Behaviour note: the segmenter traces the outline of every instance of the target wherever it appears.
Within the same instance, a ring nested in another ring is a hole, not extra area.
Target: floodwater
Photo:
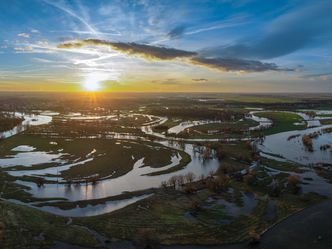
[[[179,124],[175,126],[168,129],[168,133],[171,134],[178,134],[188,128],[195,126],[207,124],[217,123],[221,123],[221,121],[213,121],[205,120],[201,120],[199,121],[190,121],[182,122]]]
[[[70,185],[51,183],[46,184],[42,187],[38,187],[35,183],[18,180],[16,183],[29,187],[27,191],[37,198],[64,198],[70,201],[88,200],[97,199],[120,195],[127,191],[135,191],[158,187],[172,176],[193,172],[196,176],[207,175],[218,168],[219,164],[218,160],[214,158],[204,161],[195,152],[192,144],[186,144],[186,141],[222,141],[218,139],[182,139],[169,137],[152,131],[152,127],[166,122],[168,118],[146,115],[150,121],[142,125],[142,129],[145,133],[160,138],[156,142],[169,147],[183,150],[190,155],[192,160],[185,168],[175,172],[152,176],[148,176],[148,174],[169,169],[178,164],[182,158],[179,154],[172,156],[170,164],[160,168],[155,168],[143,164],[144,158],[137,159],[132,170],[126,174],[114,179],[105,179],[94,185]],[[291,131],[267,136],[262,144],[258,145],[264,156],[274,158],[271,154],[280,156],[279,160],[290,160],[305,165],[320,163],[332,163],[332,154],[329,150],[323,151],[319,149],[321,145],[332,144],[332,133],[326,133],[314,139],[314,151],[310,152],[305,149],[302,143],[302,135],[310,133],[330,126],[324,126],[298,131]],[[17,166],[26,166],[26,170],[12,170],[8,169],[8,173],[13,176],[38,176],[43,177],[47,180],[59,180],[49,175],[57,175],[62,171],[67,170],[74,166],[80,166],[94,159],[93,153],[83,160],[70,163],[63,160],[64,153],[51,153],[39,151],[29,145],[20,145],[12,150],[17,153],[0,159],[0,166],[6,168]],[[45,211],[65,216],[90,216],[110,212],[126,206],[148,197],[147,195],[143,195],[124,200],[110,201],[93,206],[89,205],[83,208],[78,207],[68,210],[63,210],[57,207],[45,206],[37,208]],[[9,131],[0,134],[1,137],[5,138],[23,131],[31,125],[49,124],[52,120],[52,115],[59,115],[50,111],[50,116],[42,115],[24,115],[24,120],[21,125],[16,127]],[[244,210],[234,207],[232,203],[225,202],[220,204],[224,205],[230,212],[246,213],[250,211],[256,203],[252,196],[244,195],[245,207],[250,209]],[[216,121],[191,121],[193,122],[182,123],[174,127],[170,128],[169,132],[176,134],[191,126],[212,123]],[[311,191],[312,186],[317,189],[321,188],[322,193],[328,192],[326,185],[322,184],[322,179],[317,176],[312,176],[313,172],[307,174],[314,179],[316,186],[312,183],[304,186],[304,192]],[[272,125],[272,120],[256,117],[253,110],[251,117],[254,121],[260,122],[258,126],[249,128],[252,130],[266,128]],[[89,119],[108,118],[115,118],[115,115],[103,116],[85,116],[78,113],[72,113],[67,118]],[[130,134],[112,134],[109,138],[126,139],[139,139],[146,140],[146,138],[134,136]],[[55,166],[38,170],[29,170],[29,166],[54,162]],[[300,114],[310,125],[320,126],[319,121],[310,119],[306,114]],[[299,135],[292,139],[287,139],[294,135]]]
[[[332,144],[332,133],[326,133],[319,136],[313,139],[313,152],[308,151],[305,147],[302,142],[302,137],[303,135],[319,131],[323,130],[321,129],[332,127],[332,125],[328,125],[319,127],[311,128],[305,130],[301,130],[289,131],[271,135],[265,137],[263,144],[258,146],[261,151],[278,155],[288,160],[304,165],[310,165],[320,163],[332,164],[332,155],[331,150],[320,150],[320,145]],[[287,139],[291,136],[297,136],[292,139]]]
[[[107,179],[97,183],[96,185],[89,185],[69,186],[62,184],[45,184],[44,187],[40,188],[34,183],[26,181],[17,181],[17,183],[30,187],[29,191],[34,197],[41,198],[65,198],[72,201],[96,199],[119,195],[126,191],[137,191],[156,187],[160,187],[161,183],[168,180],[173,175],[185,174],[189,172],[193,172],[197,176],[203,175],[207,176],[209,172],[218,169],[219,163],[217,159],[212,159],[208,160],[203,164],[201,158],[195,156],[194,154],[192,145],[187,145],[185,145],[185,151],[192,156],[192,160],[184,169],[171,173],[152,176],[148,176],[147,174],[168,169],[177,165],[181,159],[180,155],[173,156],[169,165],[159,168],[154,168],[144,165],[143,164],[144,158],[137,160],[132,170],[126,174],[117,178]],[[48,173],[46,171],[42,173]]]
[[[16,155],[12,155],[4,157],[5,158],[0,158],[0,166],[3,168],[11,167],[16,166],[22,166],[29,167],[35,165],[49,163],[58,163],[62,162],[60,158],[65,154],[60,153],[58,154],[50,154],[46,152],[36,152],[32,151],[30,152],[25,152],[17,153]]]
[[[52,116],[40,115],[31,114],[27,114],[16,112],[15,111],[15,116],[20,117],[21,117],[24,119],[22,123],[19,125],[8,131],[2,132],[0,132],[0,138],[4,139],[17,134],[24,131],[25,130],[30,126],[34,126],[47,124],[51,122],[52,120]]]
[[[73,209],[65,210],[52,206],[46,206],[40,207],[37,209],[51,213],[62,216],[71,217],[81,217],[94,216],[111,212],[118,210],[127,206],[135,203],[139,201],[147,198],[153,195],[154,194],[147,194],[145,195],[137,196],[126,199],[119,200],[107,201],[103,204],[91,205],[90,204],[85,207],[79,208],[81,207],[77,207]]]

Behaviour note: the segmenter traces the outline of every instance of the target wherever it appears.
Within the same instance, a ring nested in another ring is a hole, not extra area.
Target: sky
[[[332,92],[332,0],[178,0],[34,0],[0,0],[0,91],[51,91],[70,92],[74,91],[147,92]]]

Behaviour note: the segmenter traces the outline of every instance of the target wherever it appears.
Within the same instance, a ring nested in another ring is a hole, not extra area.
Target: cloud
[[[234,59],[228,58],[208,58],[197,57],[190,59],[193,64],[204,66],[211,68],[216,69],[223,71],[235,71],[256,72],[260,72],[272,70],[273,71],[291,71],[291,69],[283,69],[279,68],[276,64],[272,63],[264,63],[259,61],[253,60],[238,59],[232,58]]]
[[[204,32],[228,28],[241,25],[242,25],[249,22],[245,19],[247,19],[247,15],[242,14],[238,14],[240,15],[233,16],[220,22],[214,22],[202,27],[195,27],[188,30],[185,26],[178,26],[174,28],[166,34],[163,38],[150,43],[151,44],[159,44],[159,43],[175,39],[179,39],[183,36],[188,36],[198,34]]]
[[[269,59],[278,57],[289,54],[310,45],[318,40],[323,35],[328,33],[331,34],[332,12],[332,1],[322,1],[319,3],[315,1],[315,3],[287,13],[278,17],[266,27],[265,33],[260,39],[256,40],[251,37],[246,37],[245,40],[250,42],[238,42],[234,44],[208,48],[201,51],[200,54],[204,56],[219,56],[233,58],[260,59]]]
[[[200,82],[204,82],[209,81],[207,79],[203,78],[195,78],[191,80],[193,81]]]
[[[26,33],[20,33],[18,34],[17,35],[17,36],[25,38],[30,38],[30,35]]]
[[[20,47],[16,47],[13,49],[17,52],[29,52],[33,51],[33,48],[30,46],[24,46]]]
[[[37,41],[37,45],[45,47],[49,45],[48,42],[49,41],[44,41],[46,40],[42,41]]]
[[[97,34],[98,33],[98,29],[97,31],[94,26],[90,24],[87,20],[81,17],[82,16],[75,13],[75,12],[66,6],[58,3],[55,3],[51,1],[47,0],[42,0],[46,3],[62,11],[70,16],[74,18],[80,22],[86,27],[89,32],[93,34]]]
[[[150,60],[168,60],[183,59],[179,62],[184,62],[193,65],[203,66],[212,69],[216,69],[222,71],[234,71],[257,72],[261,72],[270,70],[277,71],[284,71],[282,70],[290,71],[290,69],[285,69],[279,68],[275,63],[264,63],[259,61],[253,60],[222,58],[209,58],[201,57],[195,52],[188,51],[171,48],[162,47],[143,44],[133,43],[113,42],[95,39],[87,39],[85,40],[77,40],[77,41],[61,43],[57,47],[61,49],[67,49],[80,48],[88,46],[108,46],[117,51],[125,54],[138,56]]]
[[[178,85],[182,84],[176,79],[174,78],[170,78],[165,80],[161,82],[158,83],[165,85]]]
[[[134,43],[112,42],[95,39],[87,39],[85,40],[81,40],[73,42],[69,42],[58,45],[58,48],[70,49],[71,48],[78,48],[86,46],[108,46],[117,51],[131,55],[137,55],[149,59],[169,60],[177,58],[186,57],[191,57],[197,55],[197,52],[192,52],[181,50],[170,48],[154,46],[142,44]]]
[[[314,74],[304,75],[300,77],[304,79],[314,80],[327,81],[331,81],[332,79],[332,72],[327,72],[329,73]]]
[[[176,39],[180,37],[184,34],[185,28],[184,26],[179,26],[175,28],[170,31],[167,35],[168,38],[171,39]]]
[[[72,33],[82,35],[95,35],[112,36],[120,36],[121,34],[121,33],[115,30],[110,30],[107,32],[94,31],[94,32],[83,30],[52,30],[49,32],[58,33]]]
[[[36,29],[32,29],[31,32],[32,33],[40,33],[40,31]]]
[[[56,63],[56,61],[46,59],[42,58],[33,58],[34,61],[44,63]]]
[[[243,14],[239,15],[233,16],[220,22],[214,23],[212,23],[207,26],[192,29],[184,33],[184,35],[192,35],[204,32],[215,30],[228,28],[236,26],[239,26],[248,23],[247,19],[247,15],[244,15]]]

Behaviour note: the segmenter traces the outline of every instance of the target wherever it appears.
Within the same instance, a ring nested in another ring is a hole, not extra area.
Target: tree
[[[44,186],[44,179],[40,177],[38,178],[37,178],[36,182],[37,180],[37,186],[40,187]]]
[[[189,172],[184,176],[187,182],[188,183],[192,183],[195,179],[196,177],[194,173],[193,172]]]
[[[165,189],[167,188],[167,182],[166,181],[162,181],[161,183],[161,187]]]
[[[222,160],[225,156],[225,155],[223,151],[222,147],[217,147],[216,152],[216,156],[218,160]]]
[[[178,187],[182,187],[184,185],[185,179],[183,175],[178,175],[177,178],[177,183]]]
[[[177,180],[177,176],[173,176],[168,180],[168,184],[169,186],[174,188],[175,189],[176,188]]]
[[[300,182],[300,176],[296,175],[291,175],[287,178],[288,181],[288,185],[293,194],[297,194],[299,192],[300,188],[298,185]]]
[[[227,177],[224,175],[219,175],[216,177],[209,178],[208,182],[207,180],[207,185],[208,189],[209,189],[214,192],[218,193],[224,190],[225,190],[227,182]]]

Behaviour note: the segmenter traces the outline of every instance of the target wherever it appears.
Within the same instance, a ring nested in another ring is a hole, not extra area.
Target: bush
[[[288,175],[287,181],[288,179],[288,184],[292,186],[297,186],[300,182],[300,177],[297,175],[290,175],[289,177]]]
[[[156,235],[154,230],[152,229],[145,228],[137,231],[137,233],[134,239],[134,244],[137,249],[159,249],[160,247],[160,243],[159,239]]]
[[[243,176],[243,180],[246,184],[251,185],[255,182],[256,178],[257,177],[253,174],[248,174]]]
[[[5,224],[4,222],[0,220],[0,245],[2,244],[5,236]]]
[[[300,177],[297,175],[290,175],[290,177],[289,175],[287,179],[288,181],[288,186],[292,193],[294,194],[298,194],[299,190],[300,192],[300,187],[298,185],[300,182]]]
[[[193,184],[189,183],[191,184],[186,184],[184,188],[184,192],[187,194],[192,194],[196,192],[197,190],[197,188],[193,185],[195,184]]]

